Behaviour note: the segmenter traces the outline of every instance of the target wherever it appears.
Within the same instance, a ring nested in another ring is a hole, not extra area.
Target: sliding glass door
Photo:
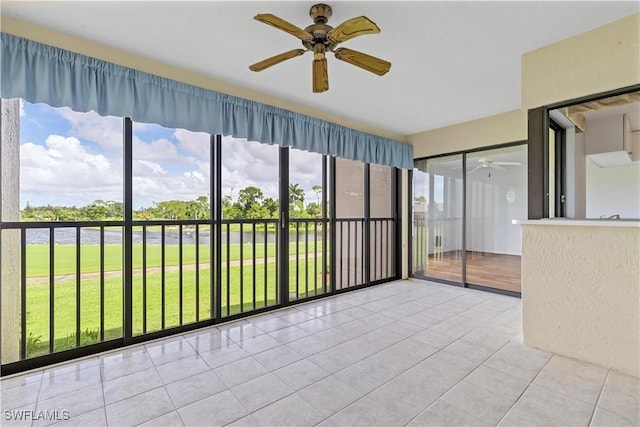
[[[454,282],[462,282],[462,242],[463,185],[462,172],[463,159],[462,154],[417,161],[414,171],[413,200],[413,246],[412,250],[413,274]]]
[[[521,144],[498,148],[419,160],[415,162],[412,191],[412,275],[465,286],[491,288],[514,293],[520,293],[520,267],[521,241],[519,227],[512,224],[512,219],[527,218],[527,145]]]
[[[466,283],[520,293],[520,271],[521,237],[519,226],[512,224],[512,219],[527,218],[527,145],[516,146],[470,153],[466,155]]]

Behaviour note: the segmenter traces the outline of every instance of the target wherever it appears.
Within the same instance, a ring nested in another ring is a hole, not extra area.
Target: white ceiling
[[[640,11],[640,3],[636,1],[615,2],[541,1],[530,2],[332,1],[333,15],[329,23],[334,26],[352,17],[365,15],[377,23],[383,32],[350,40],[341,45],[392,61],[393,65],[387,76],[379,77],[329,56],[330,91],[318,95],[311,92],[311,54],[305,54],[259,73],[249,72],[248,65],[281,52],[302,46],[296,38],[252,19],[256,13],[272,13],[303,28],[312,22],[307,12],[314,1],[232,1],[117,2],[99,1],[67,2],[18,2],[2,0],[2,14],[86,39],[304,105],[392,132],[405,135],[513,110],[520,108],[520,60],[523,53],[600,26]]]

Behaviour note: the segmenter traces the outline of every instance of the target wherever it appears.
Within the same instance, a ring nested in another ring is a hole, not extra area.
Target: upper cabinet
[[[619,114],[610,116],[596,118],[588,120],[585,136],[585,152],[590,159],[600,167],[604,167],[624,165],[630,164],[634,161],[638,161],[638,153],[634,153],[632,140],[637,137],[632,130],[628,114]]]

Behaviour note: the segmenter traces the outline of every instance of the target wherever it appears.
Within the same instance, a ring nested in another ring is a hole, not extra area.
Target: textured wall
[[[1,311],[2,329],[2,364],[17,361],[19,357],[20,307],[20,273],[19,232],[15,230],[1,231],[2,235],[0,277],[0,284],[2,300]],[[2,205],[2,221],[15,221],[20,219],[19,204],[19,171],[20,167],[19,156],[20,143],[19,122],[19,99],[0,100],[1,114],[0,155],[2,184],[0,188],[0,201]]]
[[[524,340],[529,345],[624,372],[636,376],[640,376],[640,255],[640,227],[610,227],[543,225],[524,225],[523,227],[522,291]]]
[[[640,14],[636,14],[595,29],[524,54],[522,58],[522,68],[521,103],[524,110],[629,86],[640,83]]]
[[[440,154],[460,151],[499,144],[527,140],[527,115],[526,111],[514,111],[454,125],[407,136],[407,142],[414,146],[414,158],[420,158]]]

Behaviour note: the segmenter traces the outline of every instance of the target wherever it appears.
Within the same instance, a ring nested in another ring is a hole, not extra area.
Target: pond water
[[[76,228],[57,228],[55,232],[55,244],[76,244]],[[49,244],[49,229],[32,229],[27,231],[27,244]],[[81,244],[100,244],[100,233],[98,229],[85,228],[81,229]],[[104,229],[104,243],[109,244],[121,244],[123,239],[122,229]],[[251,243],[253,238],[251,231],[246,231],[241,234],[239,231],[230,231],[229,236],[229,243]],[[179,245],[179,232],[175,230],[165,230],[165,245]],[[147,231],[147,244],[161,244],[161,231]],[[195,244],[195,230],[183,230],[183,245]],[[207,229],[199,233],[200,244],[210,244],[210,233]],[[265,238],[265,230],[256,230],[256,243],[263,243]],[[276,239],[276,231],[266,231],[267,243],[274,243]],[[133,231],[133,243],[142,243],[142,231]],[[296,231],[289,231],[289,241],[296,241]],[[301,243],[305,241],[305,234],[303,230],[298,236]],[[314,241],[314,232],[309,230],[308,241]],[[222,233],[223,244],[227,242],[227,233]],[[322,240],[322,233],[318,229],[318,240]]]

